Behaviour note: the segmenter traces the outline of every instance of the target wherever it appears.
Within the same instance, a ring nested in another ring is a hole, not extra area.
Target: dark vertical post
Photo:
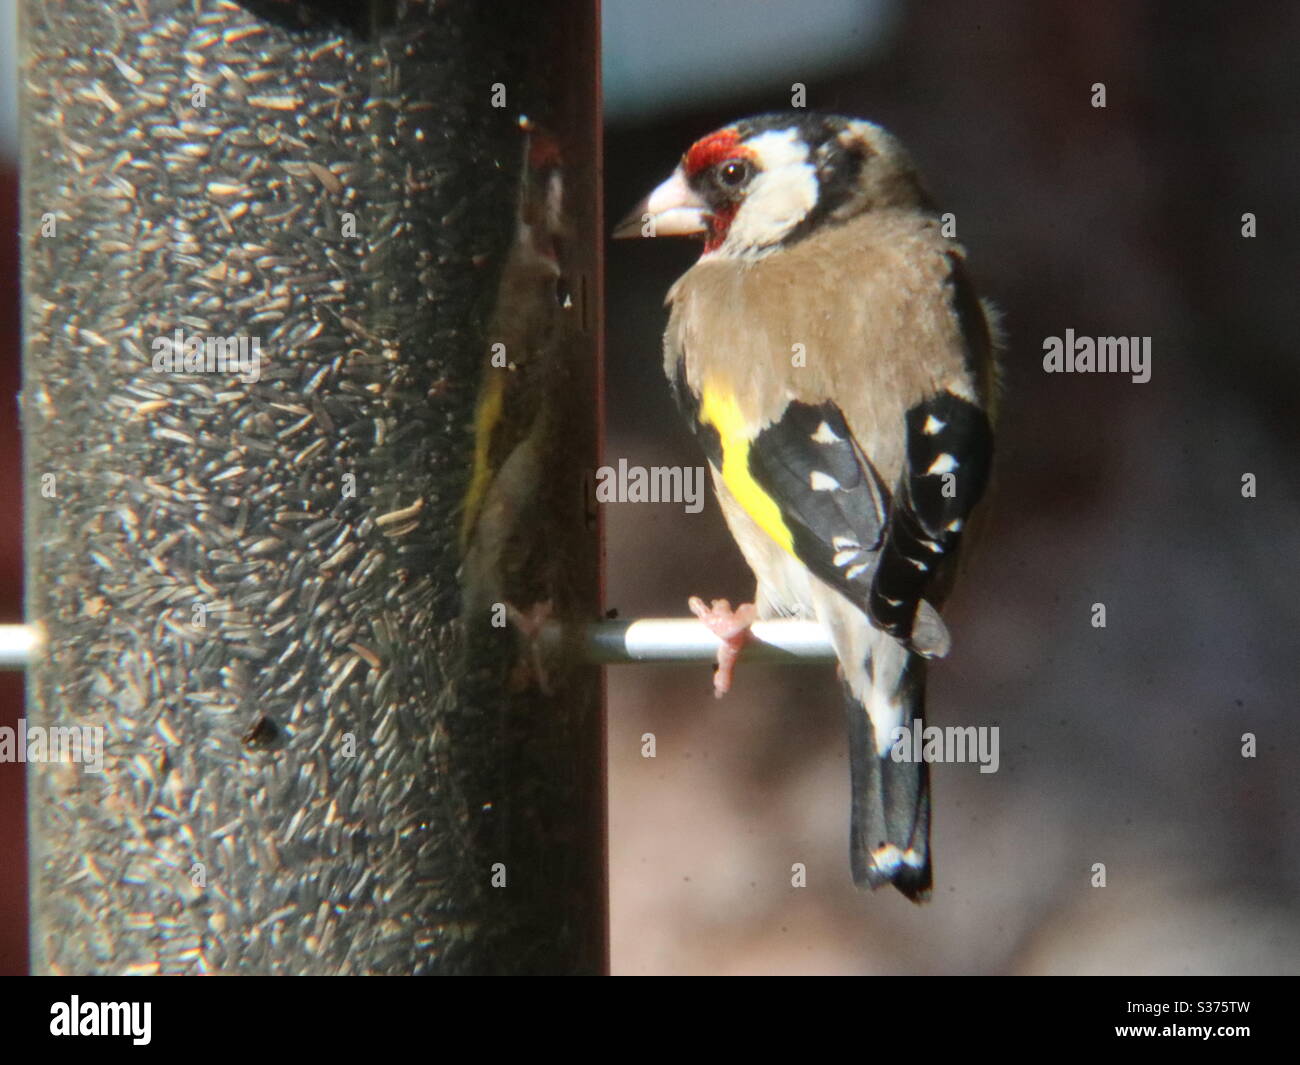
[[[22,12],[23,191],[29,618],[43,633],[43,651],[29,675],[28,743],[34,969],[47,972],[409,973],[602,971],[606,953],[603,737],[598,673],[543,652],[532,636],[545,619],[588,620],[598,611],[598,541],[585,486],[597,449],[598,222],[597,29],[595,3],[196,3],[25,2]]]

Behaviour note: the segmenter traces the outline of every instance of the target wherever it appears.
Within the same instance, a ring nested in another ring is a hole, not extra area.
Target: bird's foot
[[[756,609],[753,603],[739,605],[733,612],[728,600],[714,600],[708,607],[699,597],[691,597],[688,604],[691,611],[722,642],[717,651],[717,659],[714,676],[715,697],[720,698],[730,690],[734,669],[742,648],[752,638],[750,630],[756,618]]]
[[[522,637],[522,650],[509,675],[509,687],[515,691],[522,691],[535,686],[544,695],[550,696],[552,692],[542,638],[542,629],[554,620],[552,600],[548,599],[521,609],[509,603],[505,604],[506,616]]]

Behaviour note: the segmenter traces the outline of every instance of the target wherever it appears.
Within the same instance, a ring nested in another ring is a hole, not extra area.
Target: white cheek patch
[[[759,249],[778,242],[805,218],[817,202],[818,186],[815,170],[808,157],[808,148],[794,128],[763,133],[745,142],[761,172],[753,179],[742,205],[731,225],[725,243],[738,251]]]

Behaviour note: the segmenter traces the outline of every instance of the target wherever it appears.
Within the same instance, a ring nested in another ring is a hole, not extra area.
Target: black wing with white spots
[[[914,629],[926,590],[934,583],[945,561],[953,556],[960,542],[963,525],[986,488],[992,454],[992,431],[987,415],[979,406],[945,391],[912,408],[906,415],[907,465],[895,491],[883,546],[872,578],[868,609],[875,623],[922,654],[935,653]]]
[[[791,530],[795,554],[818,577],[867,611],[875,558],[883,543],[890,498],[876,471],[854,439],[839,408],[833,402],[817,405],[793,402],[778,421],[761,431],[750,446],[748,466],[756,482],[779,505],[785,525]]]

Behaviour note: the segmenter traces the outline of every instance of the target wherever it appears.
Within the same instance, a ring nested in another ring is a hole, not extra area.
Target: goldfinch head
[[[614,237],[703,236],[705,256],[752,258],[762,256],[809,236],[822,226],[840,223],[865,211],[893,207],[904,208],[929,207],[912,163],[896,140],[881,128],[864,120],[805,112],[760,115],[726,126],[693,143],[672,175],[649,194],[614,231]]]

